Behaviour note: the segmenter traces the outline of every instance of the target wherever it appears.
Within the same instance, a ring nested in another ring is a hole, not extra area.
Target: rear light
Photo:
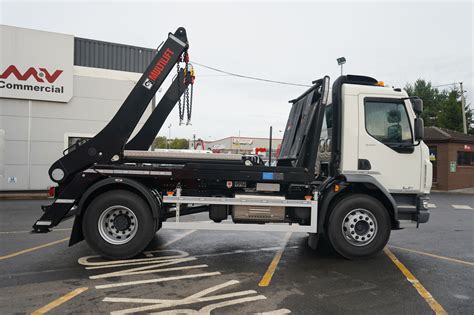
[[[55,197],[55,192],[56,186],[51,186],[49,187],[48,188],[48,197],[53,198]]]

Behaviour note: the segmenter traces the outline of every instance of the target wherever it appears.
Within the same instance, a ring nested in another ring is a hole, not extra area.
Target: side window
[[[332,121],[333,123],[332,116],[332,104],[330,104],[326,106],[325,111],[325,123],[327,127],[328,128],[332,128]]]
[[[400,144],[412,144],[413,142],[411,129],[409,119],[403,102],[377,101],[365,101],[365,126],[368,133],[377,140],[389,146]]]

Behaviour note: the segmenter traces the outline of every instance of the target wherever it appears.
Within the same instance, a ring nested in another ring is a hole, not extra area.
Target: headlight
[[[428,209],[428,201],[430,200],[426,199],[423,199],[422,201],[422,205],[424,209]]]

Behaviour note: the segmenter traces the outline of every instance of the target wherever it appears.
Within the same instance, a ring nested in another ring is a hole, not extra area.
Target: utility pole
[[[272,158],[272,126],[270,126],[269,143],[269,166],[271,166]]]
[[[463,86],[463,82],[460,82],[461,100],[462,107],[463,125],[463,130],[464,134],[467,134],[467,124],[466,119],[465,106],[465,100]]]

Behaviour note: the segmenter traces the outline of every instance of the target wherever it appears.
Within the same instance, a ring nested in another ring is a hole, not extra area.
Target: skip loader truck
[[[427,147],[423,141],[422,99],[410,97],[402,89],[389,87],[370,77],[358,75],[342,75],[331,84],[329,76],[313,81],[310,88],[293,100],[276,165],[265,165],[259,156],[234,154],[148,151],[164,122],[176,104],[180,104],[180,120],[184,115],[184,108],[190,113],[194,72],[187,52],[189,46],[185,28],[177,28],[158,49],[155,57],[111,121],[93,138],[68,148],[49,170],[49,177],[58,185],[50,189],[55,201],[43,207],[43,215],[33,225],[34,232],[46,232],[68,218],[75,217],[69,245],[73,245],[85,239],[89,245],[102,256],[113,259],[124,259],[140,254],[160,228],[259,231],[288,231],[309,233],[309,245],[314,248],[319,240],[324,239],[342,256],[349,259],[365,258],[380,252],[387,243],[392,230],[401,228],[403,222],[426,223],[429,218],[428,200],[432,179],[432,168]],[[176,77],[141,129],[130,139],[132,133],[146,108],[165,79],[177,67]],[[210,219],[203,221],[181,222],[181,216],[207,211]],[[184,95],[185,105],[180,99]]]

